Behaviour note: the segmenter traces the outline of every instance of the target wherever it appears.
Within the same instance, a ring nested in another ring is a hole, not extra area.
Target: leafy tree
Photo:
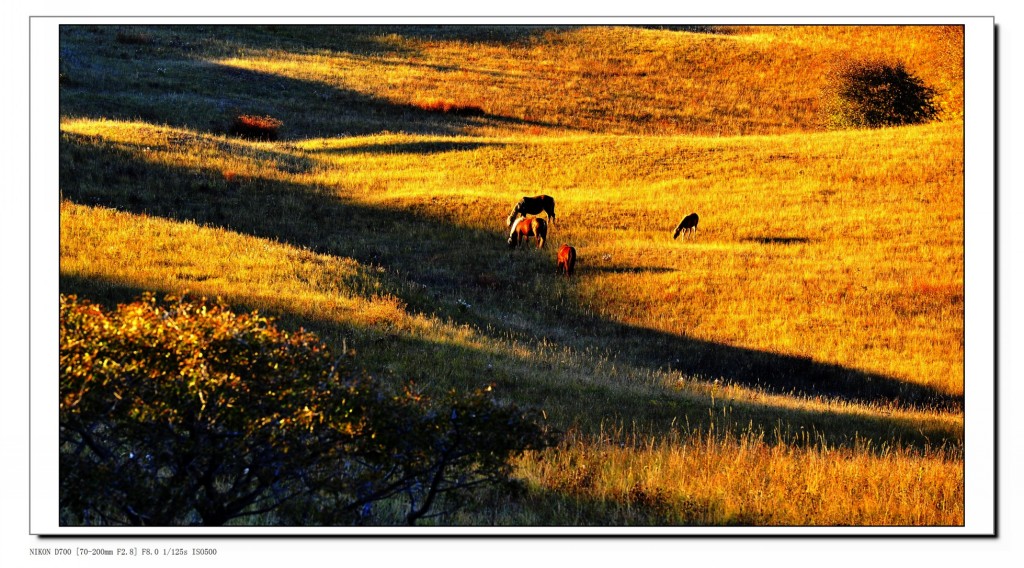
[[[186,524],[221,525],[235,520],[316,523],[366,522],[374,502],[401,499],[407,508],[405,520],[411,524],[432,514],[440,498],[485,484],[510,482],[510,458],[526,450],[541,449],[555,443],[555,437],[530,414],[495,402],[490,388],[432,399],[408,387],[400,392],[388,392],[367,377],[350,374],[315,335],[304,331],[289,333],[259,313],[235,314],[222,303],[171,297],[160,303],[149,293],[138,301],[108,310],[73,296],[61,296],[60,349],[60,502],[66,517],[80,523],[170,526]]]
[[[881,127],[923,123],[938,117],[939,109],[935,101],[936,91],[908,71],[903,64],[876,61],[846,64],[842,66],[831,81],[834,95],[829,106],[829,116],[832,127]]]

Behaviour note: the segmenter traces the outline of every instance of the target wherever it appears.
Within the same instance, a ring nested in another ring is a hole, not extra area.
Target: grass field
[[[474,506],[435,522],[454,525],[961,525],[964,518],[963,32],[947,27],[549,27],[63,26],[61,30],[60,290],[108,303],[132,300],[144,291],[220,296],[239,309],[260,308],[291,327],[311,329],[382,380],[408,381],[439,390],[493,383],[505,399],[540,409],[566,436],[560,447],[520,458],[515,470],[528,489],[524,495],[484,494]],[[937,91],[941,120],[921,125],[869,130],[830,130],[827,101],[836,68],[892,54]],[[507,250],[505,217],[520,196],[554,195],[557,214],[546,249]],[[227,134],[239,114],[268,115],[282,122],[278,140],[254,141]],[[556,277],[554,251],[563,241],[577,247],[579,262],[574,279]],[[672,240],[672,228],[691,210],[702,216],[696,235]]]

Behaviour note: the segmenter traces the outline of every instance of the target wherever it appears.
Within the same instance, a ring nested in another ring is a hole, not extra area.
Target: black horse
[[[685,233],[691,231],[696,232],[697,226],[699,219],[697,213],[691,213],[683,218],[679,224],[675,229],[673,235],[673,239],[677,238],[682,231],[685,239]]]
[[[509,228],[517,218],[529,215],[536,215],[542,212],[546,213],[551,223],[555,223],[555,213],[554,211],[555,203],[553,198],[547,195],[541,195],[533,197],[523,197],[516,205],[508,217],[506,223]]]

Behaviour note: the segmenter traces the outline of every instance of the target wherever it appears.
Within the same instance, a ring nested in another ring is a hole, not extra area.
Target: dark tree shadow
[[[346,147],[340,148],[314,149],[312,153],[339,154],[431,154],[473,150],[485,147],[501,146],[505,144],[486,142],[473,142],[450,140],[443,141],[430,141],[384,144],[372,144]]]

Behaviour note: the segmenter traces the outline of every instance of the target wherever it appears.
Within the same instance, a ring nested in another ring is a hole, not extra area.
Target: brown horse
[[[524,217],[528,215],[536,215],[542,212],[546,213],[551,223],[554,224],[555,220],[555,213],[554,211],[555,203],[553,198],[547,195],[541,195],[533,197],[523,197],[515,206],[507,219],[506,223],[509,228],[517,218]]]
[[[576,260],[576,252],[575,248],[563,243],[558,251],[557,260],[558,273],[564,273],[567,278],[571,277],[574,271]]]
[[[512,227],[507,241],[509,249],[517,247],[522,242],[531,237],[537,238],[537,248],[543,248],[547,233],[547,224],[544,219],[536,217],[523,217],[515,222]]]
[[[691,213],[683,218],[673,233],[673,239],[677,238],[682,231],[685,239],[685,233],[691,231],[695,233],[699,219],[697,213]]]

